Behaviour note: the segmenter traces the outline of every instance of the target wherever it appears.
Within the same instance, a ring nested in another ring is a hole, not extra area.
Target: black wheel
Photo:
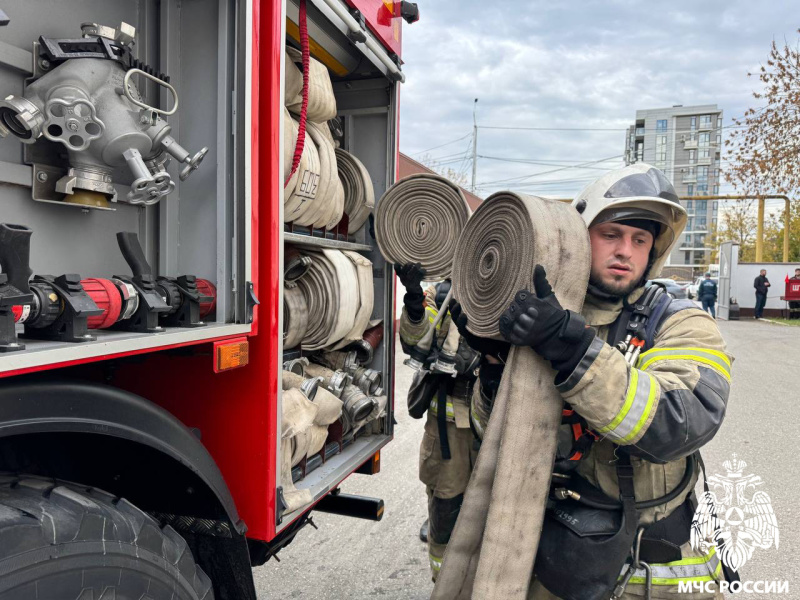
[[[69,483],[30,476],[19,477],[0,474],[0,600],[214,600],[210,578],[197,566],[185,540],[169,526],[161,527],[158,522],[128,502],[102,491]]]

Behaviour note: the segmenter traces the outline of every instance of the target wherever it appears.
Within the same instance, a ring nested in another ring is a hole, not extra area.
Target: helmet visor
[[[607,198],[653,197],[665,199],[679,204],[679,200],[672,185],[660,170],[653,168],[646,172],[632,174],[617,181],[603,194]]]

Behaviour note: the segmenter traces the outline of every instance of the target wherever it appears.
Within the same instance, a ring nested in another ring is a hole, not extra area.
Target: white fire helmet
[[[660,226],[651,255],[651,266],[645,276],[652,278],[658,276],[672,249],[679,240],[687,222],[687,212],[680,203],[673,186],[660,169],[644,163],[637,163],[612,171],[591,183],[577,195],[572,204],[582,216],[588,228],[596,224],[634,219],[652,220]]]

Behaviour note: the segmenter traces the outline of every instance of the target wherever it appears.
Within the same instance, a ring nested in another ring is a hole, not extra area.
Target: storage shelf
[[[252,325],[242,324],[209,323],[206,327],[190,328],[166,327],[162,333],[141,333],[107,330],[91,330],[90,334],[98,336],[96,340],[82,343],[70,343],[20,338],[19,342],[26,344],[26,349],[18,352],[0,354],[0,377],[15,371],[69,362],[99,360],[114,357],[114,355],[148,350],[157,351],[162,348],[185,344],[197,343],[235,335],[244,335],[250,332]],[[209,358],[209,369],[212,362]]]
[[[369,245],[329,239],[294,233],[284,233],[284,242],[290,243],[301,246],[346,250],[363,251],[371,251],[373,248]]]
[[[386,433],[361,437],[344,449],[342,453],[330,458],[322,465],[314,470],[296,484],[297,489],[307,489],[311,491],[313,502],[316,502],[337,486],[351,473],[390,441],[392,437]],[[289,513],[284,514],[276,530],[278,532],[284,529],[293,521],[307,510],[308,505]]]

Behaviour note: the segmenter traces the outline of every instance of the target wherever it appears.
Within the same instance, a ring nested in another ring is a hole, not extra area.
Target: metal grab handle
[[[177,92],[173,86],[154,76],[140,69],[133,68],[128,70],[125,75],[123,81],[123,92],[126,98],[135,105],[162,115],[169,116],[174,114],[178,110],[179,101]],[[163,110],[150,106],[143,102],[134,98],[130,92],[129,87],[131,77],[136,74],[141,75],[159,85],[167,88],[171,93],[174,99],[174,106],[168,111]]]

